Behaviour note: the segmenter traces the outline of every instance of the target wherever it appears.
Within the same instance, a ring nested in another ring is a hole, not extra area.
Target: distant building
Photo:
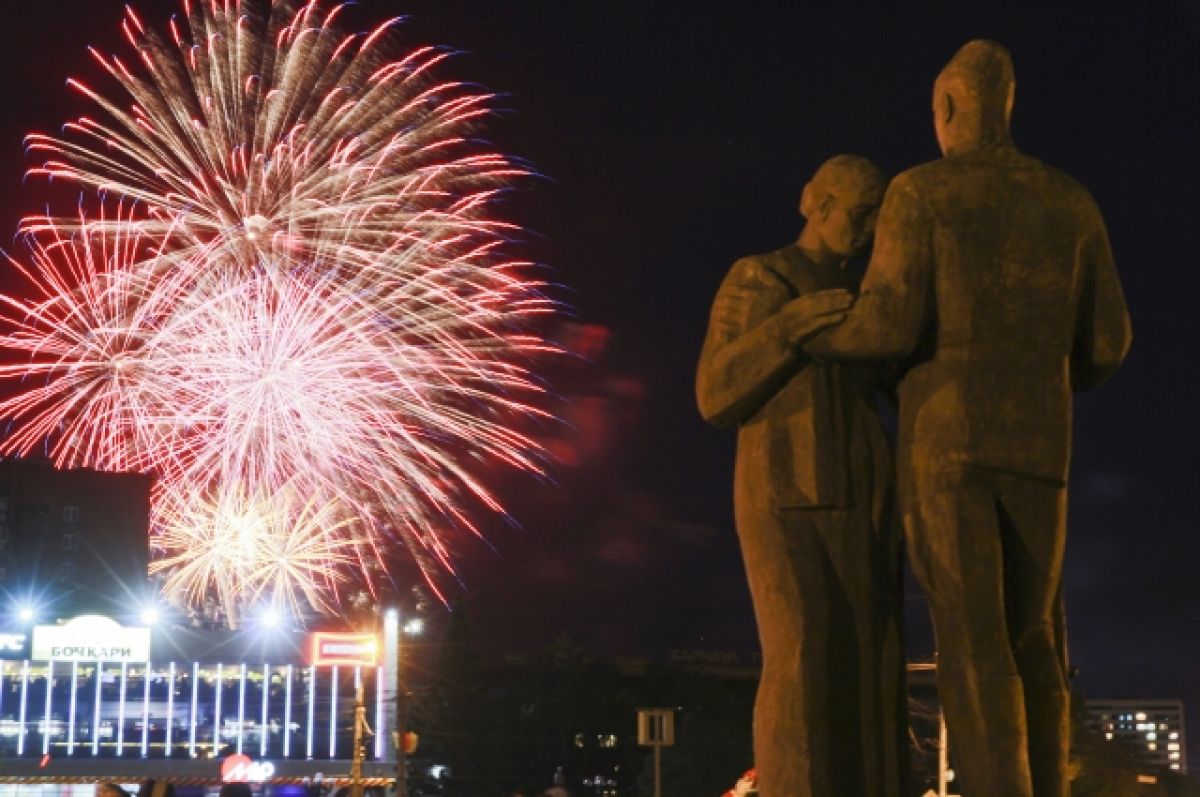
[[[64,617],[86,612],[97,612],[117,617],[138,615],[141,603],[149,597],[148,564],[149,558],[148,523],[152,477],[144,474],[99,472],[85,469],[57,470],[48,461],[32,459],[0,460],[0,597],[0,614],[8,614],[25,604],[42,617]]]
[[[1188,772],[1186,753],[1183,703],[1178,700],[1087,700],[1086,707],[1090,727],[1108,741],[1123,741],[1136,751],[1143,762],[1150,766],[1182,772]]]

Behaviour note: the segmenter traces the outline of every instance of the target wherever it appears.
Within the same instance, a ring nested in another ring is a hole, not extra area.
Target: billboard
[[[37,661],[59,660],[74,661],[104,661],[147,662],[150,657],[150,629],[143,627],[124,627],[110,618],[98,615],[81,615],[61,625],[38,625],[33,628],[31,659]]]
[[[0,659],[19,660],[27,658],[28,636],[24,631],[2,631],[0,635]]]
[[[377,640],[373,633],[314,632],[310,635],[309,656],[309,663],[315,666],[375,666],[377,662]]]

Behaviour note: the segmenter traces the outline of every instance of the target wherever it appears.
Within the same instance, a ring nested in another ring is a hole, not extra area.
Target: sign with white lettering
[[[149,661],[151,630],[144,627],[123,627],[112,619],[98,615],[81,615],[62,625],[39,625],[34,627],[33,632],[31,659],[36,660],[114,661],[143,662]]]
[[[315,632],[310,635],[310,656],[309,663],[318,666],[375,666],[377,642],[374,634],[323,632]]]
[[[27,639],[27,635],[22,632],[0,632],[0,659],[24,659],[26,655]]]
[[[234,783],[259,782],[269,780],[275,774],[275,766],[270,761],[253,761],[250,757],[243,754],[234,754],[225,758],[221,764],[220,771],[222,781]]]

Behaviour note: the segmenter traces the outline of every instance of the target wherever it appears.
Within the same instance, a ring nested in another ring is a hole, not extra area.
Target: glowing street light
[[[279,627],[282,621],[280,613],[274,607],[267,607],[260,612],[259,619],[262,626],[267,629],[274,629]]]

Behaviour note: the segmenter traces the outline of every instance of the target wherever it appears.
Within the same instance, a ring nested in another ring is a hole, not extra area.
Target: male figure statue
[[[939,689],[964,797],[1067,797],[1068,693],[1055,617],[1064,550],[1072,391],[1095,387],[1120,366],[1130,342],[1130,324],[1101,216],[1089,193],[1071,178],[1016,150],[1008,132],[1015,83],[1009,53],[993,42],[971,41],[956,54],[935,81],[933,105],[936,136],[945,157],[898,175],[887,190],[861,295],[843,323],[805,346],[812,356],[858,359],[911,357],[899,389],[898,495],[914,570],[928,596],[937,640]]]
[[[698,404],[705,419],[719,426],[739,425],[735,474],[735,517],[762,645],[763,668],[754,715],[754,752],[760,793],[766,797],[893,797],[903,793],[906,720],[899,618],[901,609],[899,535],[890,521],[892,470],[890,449],[873,408],[878,368],[814,362],[800,348],[816,331],[842,319],[859,279],[846,268],[846,258],[862,250],[870,239],[885,181],[876,167],[861,157],[842,155],[825,162],[804,189],[800,208],[807,221],[795,245],[738,261],[725,279],[715,301],[697,375]]]

